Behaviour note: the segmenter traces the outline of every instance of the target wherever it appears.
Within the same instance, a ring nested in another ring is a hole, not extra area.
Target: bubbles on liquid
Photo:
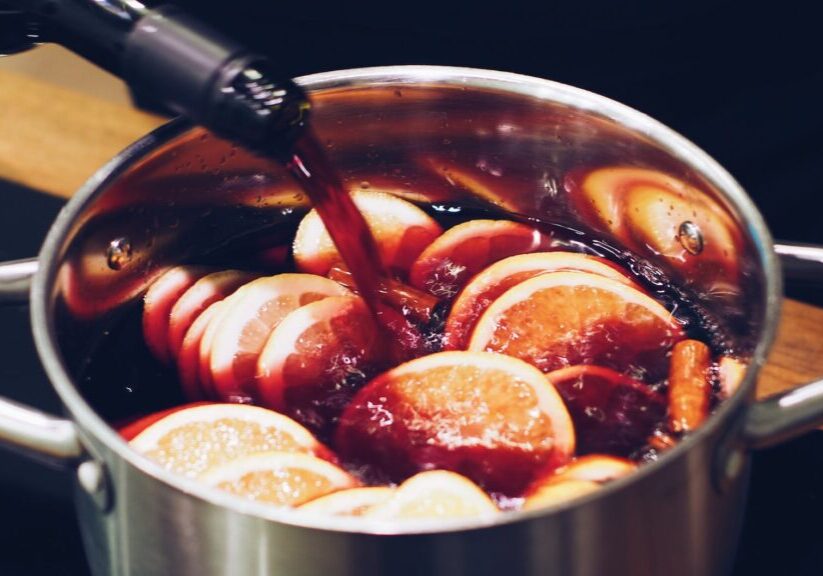
[[[485,158],[479,158],[475,166],[483,172],[487,173],[493,176],[498,177],[502,176],[504,172],[502,166],[492,162]]]

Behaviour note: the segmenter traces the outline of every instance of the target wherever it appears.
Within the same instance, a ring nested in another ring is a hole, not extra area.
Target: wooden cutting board
[[[34,79],[18,73],[0,70],[0,177],[67,198],[96,170],[123,148],[166,120],[134,109],[128,106]],[[767,396],[823,376],[823,309],[787,299],[783,304],[782,322],[769,361],[762,371],[758,385],[758,397]]]

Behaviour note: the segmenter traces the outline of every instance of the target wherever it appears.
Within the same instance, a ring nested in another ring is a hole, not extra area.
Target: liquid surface
[[[212,312],[197,349],[177,366],[151,337],[184,289],[160,291],[158,297],[120,309],[98,336],[82,370],[83,385],[99,410],[118,427],[140,416],[189,401],[256,403],[292,418],[325,445],[322,450],[365,486],[401,486],[432,470],[459,474],[468,491],[484,491],[501,509],[546,505],[590,491],[613,476],[590,480],[564,476],[565,468],[584,457],[617,459],[619,470],[632,470],[635,464],[653,460],[700,425],[727,390],[719,386],[719,366],[730,359],[744,362],[748,344],[734,337],[722,317],[704,306],[705,299],[674,282],[663,271],[581,226],[523,219],[476,202],[412,203],[366,190],[350,197],[325,161],[321,150],[311,138],[301,139],[288,167],[310,196],[315,211],[292,211],[271,229],[272,238],[261,242],[270,258],[264,265],[241,267],[250,277],[263,276],[226,295],[221,312]],[[167,461],[169,449],[187,444],[203,448],[205,461],[213,444],[223,458],[219,472],[204,466],[190,473],[214,479],[212,485],[254,499],[270,489],[273,500],[284,505],[302,505],[304,499],[286,497],[315,472],[241,468],[253,465],[240,457],[281,446],[234,446],[242,437],[216,437],[209,421],[164,435],[162,441],[144,451],[147,456]],[[661,182],[672,187],[671,178],[642,172],[597,172],[580,178],[582,189],[590,182]],[[656,210],[639,211],[626,229],[657,234],[657,191],[635,196]],[[225,255],[195,258],[185,273],[204,277],[225,261]],[[283,289],[253,292],[251,286],[288,284],[288,293],[309,295],[280,312]],[[703,277],[718,283],[718,272],[699,258],[688,263]],[[408,505],[438,515],[449,506],[426,507],[428,492]],[[722,264],[720,276],[737,272],[727,254],[709,253]],[[601,197],[595,195],[591,218],[602,217]],[[321,294],[309,288],[320,281],[335,286]],[[679,350],[707,349],[696,361]],[[175,372],[195,376],[182,389]],[[345,487],[329,484],[312,497]],[[137,360],[123,370],[124,354]],[[265,227],[255,233],[258,241],[266,236]]]

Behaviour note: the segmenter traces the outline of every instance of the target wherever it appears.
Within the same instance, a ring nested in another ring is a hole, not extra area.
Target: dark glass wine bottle
[[[54,42],[64,46],[122,78],[131,90],[137,105],[152,109],[162,109],[186,116],[214,132],[268,156],[287,158],[293,144],[305,130],[309,107],[305,94],[294,82],[279,75],[270,60],[252,52],[242,45],[209,28],[175,7],[169,5],[150,8],[136,0],[3,0],[0,4],[0,55],[20,52],[42,42]]]

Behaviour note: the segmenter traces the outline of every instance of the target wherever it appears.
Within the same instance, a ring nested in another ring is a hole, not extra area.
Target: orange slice
[[[254,382],[258,357],[271,333],[288,314],[303,305],[330,296],[341,296],[350,294],[346,289],[329,279],[309,274],[280,274],[275,276],[257,279],[241,287],[225,301],[227,305],[223,313],[212,321],[215,325],[209,350],[204,350],[201,343],[201,352],[207,352],[211,376],[217,396],[225,400],[249,401],[256,397]]]
[[[242,285],[254,279],[257,275],[247,272],[236,270],[223,270],[203,276],[185,291],[174,304],[170,312],[168,341],[171,354],[176,357],[182,345],[185,335],[198,316],[214,302],[221,300],[233,292]]]
[[[130,443],[133,448],[166,468],[190,477],[198,477],[208,469],[256,452],[277,451],[309,453],[330,457],[328,450],[313,437],[310,432],[288,417],[269,410],[253,406],[232,404],[203,404],[171,412],[150,425],[132,439]]]
[[[667,374],[669,351],[675,342],[683,338],[682,328],[665,308],[647,295],[623,282],[591,273],[566,271],[543,274],[517,284],[494,301],[479,319],[469,342],[468,350],[498,352],[525,360],[545,372],[576,364],[600,364],[620,370],[648,371],[653,379]]]
[[[714,294],[726,295],[739,293],[740,270],[739,266],[741,241],[737,227],[730,215],[706,193],[679,179],[659,171],[627,166],[617,166],[571,173],[565,182],[572,200],[582,217],[592,226],[610,232],[630,249],[665,260],[686,281]],[[698,230],[699,234],[684,233],[684,230]]]
[[[605,367],[589,365],[578,365],[550,372],[546,375],[561,395],[574,423],[579,454],[606,452],[612,454],[629,455],[645,443],[647,437],[665,418],[667,410],[667,399],[644,383]]]
[[[542,373],[524,362],[498,354],[459,352],[444,352],[412,360],[378,376],[358,392],[342,414],[335,436],[337,449],[345,461],[365,466],[376,476],[400,481],[420,471],[434,469],[452,470],[466,476],[488,490],[517,496],[528,485],[539,470],[557,467],[567,462],[574,452],[575,436],[571,420],[559,395]]]
[[[456,473],[442,470],[435,470],[420,473],[402,483],[391,496],[383,502],[374,506],[366,512],[365,517],[377,520],[401,520],[447,518],[473,518],[495,516],[500,510],[483,490],[466,478]]]
[[[374,236],[384,265],[395,272],[406,273],[413,262],[426,246],[442,233],[441,227],[430,217],[414,204],[385,193],[361,190],[352,192],[352,199],[365,218]],[[341,259],[317,212],[313,209],[301,221],[295,237],[293,251],[296,265],[302,271],[322,275],[327,274],[330,268]]]
[[[115,426],[118,432],[126,441],[130,441],[151,425],[158,421],[175,412],[197,406],[205,405],[209,405],[209,402],[199,401],[177,406],[139,417],[129,419]]]
[[[369,310],[361,299],[355,296],[335,296],[307,304],[289,313],[270,335],[257,363],[257,390],[265,405],[293,417],[313,430],[324,430],[333,424],[356,390],[374,373],[380,349],[378,333]]]
[[[564,481],[556,482],[539,485],[527,494],[522,507],[523,510],[532,510],[561,504],[591,493],[596,491],[600,485],[594,482],[583,480],[566,480]]]
[[[492,302],[509,289],[523,281],[543,273],[564,270],[573,270],[593,273],[627,284],[633,284],[625,272],[612,263],[599,257],[570,252],[558,251],[516,255],[496,262],[472,278],[460,293],[453,303],[446,323],[444,335],[444,348],[448,350],[464,349],[468,346],[469,338],[477,320]]]
[[[745,377],[747,366],[745,362],[739,359],[728,356],[724,356],[720,358],[718,365],[718,378],[722,395],[726,398],[731,397],[741,385]]]
[[[208,319],[206,327],[200,340],[198,352],[198,378],[200,387],[206,397],[214,399],[219,399],[213,380],[210,361],[212,345],[217,335],[220,324],[225,315],[231,309],[230,302],[223,300],[213,304],[214,311],[211,318]]]
[[[307,502],[299,507],[300,511],[316,516],[362,516],[375,506],[383,503],[394,495],[395,489],[387,486],[352,488],[338,491]]]
[[[534,194],[522,192],[518,193],[513,193],[511,180],[507,178],[505,182],[500,178],[500,174],[493,168],[485,170],[476,164],[476,159],[469,163],[460,163],[445,160],[441,157],[423,156],[416,160],[418,164],[444,179],[452,189],[452,198],[457,190],[474,200],[480,200],[507,211],[515,213],[526,213],[534,200]],[[527,184],[524,180],[524,192],[533,182],[530,178]]]
[[[145,295],[142,320],[143,334],[146,343],[153,355],[162,362],[169,362],[172,356],[169,344],[169,326],[171,310],[183,293],[211,270],[202,267],[178,266],[168,270],[152,283]]]
[[[340,468],[329,462],[307,454],[280,452],[265,452],[242,457],[213,467],[201,476],[200,480],[206,484],[245,498],[279,506],[294,507],[335,491],[355,487],[358,483],[353,477]]]
[[[225,304],[221,301],[217,301],[201,312],[188,329],[177,353],[177,364],[180,383],[186,397],[193,400],[212,397],[213,391],[210,380],[204,383],[201,378],[201,371],[200,348],[204,337],[210,323],[220,312]]]
[[[633,189],[626,197],[626,208],[625,223],[628,231],[638,246],[644,247],[646,252],[664,260],[687,281],[713,293],[728,292],[739,293],[739,273],[740,251],[735,237],[736,229],[730,218],[724,213],[710,205],[710,200],[702,195],[687,196],[653,186],[641,186]],[[698,235],[688,235],[684,225],[698,231]],[[695,239],[695,243],[689,243],[689,238]]]
[[[544,481],[553,482],[571,480],[580,480],[600,483],[604,483],[629,474],[637,468],[636,464],[629,460],[612,456],[600,454],[592,454],[576,459],[563,467],[556,470]]]
[[[528,225],[506,220],[488,220],[483,219],[464,222],[449,229],[430,244],[415,261],[410,270],[409,279],[411,285],[440,298],[451,298],[473,276],[491,264],[509,256],[537,251],[543,246],[547,246],[549,241],[540,231]]]

